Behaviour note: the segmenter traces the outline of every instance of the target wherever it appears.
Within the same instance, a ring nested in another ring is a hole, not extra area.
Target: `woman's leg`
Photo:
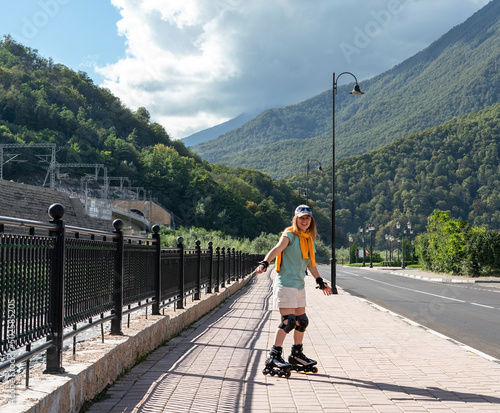
[[[280,347],[282,347],[287,334],[281,327],[278,327],[276,331],[274,345]],[[283,316],[287,316],[291,314],[295,314],[296,309],[290,308],[279,308],[280,314],[283,318]],[[288,320],[283,320],[283,324],[288,324]]]
[[[294,331],[293,341],[294,345],[301,344],[303,343],[304,332],[296,329]],[[299,307],[295,309],[294,310],[294,314],[298,317],[304,314],[305,314],[305,307]],[[297,326],[299,323],[299,321],[297,321]]]
[[[292,369],[299,371],[310,372],[317,373],[318,369],[314,366],[317,364],[316,360],[313,360],[304,355],[303,350],[303,344],[304,332],[308,325],[308,320],[305,311],[305,307],[298,307],[295,314],[297,321],[296,320],[297,327],[294,332],[293,343],[288,361],[293,365]]]

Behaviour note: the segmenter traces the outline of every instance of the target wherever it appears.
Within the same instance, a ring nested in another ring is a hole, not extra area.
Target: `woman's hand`
[[[331,289],[327,284],[326,287],[326,288],[322,290],[325,296],[326,295],[332,295],[333,293]]]
[[[266,271],[269,265],[269,264],[266,260],[259,262],[257,267],[255,271],[260,274]]]
[[[316,279],[316,283],[319,285],[315,288],[317,288],[321,289],[323,291],[324,295],[332,295],[333,293],[331,289],[328,285],[322,278],[318,276]]]

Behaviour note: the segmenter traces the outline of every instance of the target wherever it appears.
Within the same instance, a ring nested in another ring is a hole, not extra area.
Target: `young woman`
[[[301,205],[296,208],[291,227],[285,229],[279,241],[266,255],[263,261],[259,262],[256,272],[261,273],[266,271],[270,263],[276,258],[276,275],[273,288],[273,304],[279,308],[282,320],[276,332],[273,346],[269,353],[263,373],[272,375],[277,374],[288,377],[291,370],[317,372],[316,361],[308,358],[303,353],[303,341],[304,333],[308,325],[308,319],[305,311],[306,303],[304,278],[308,269],[325,295],[332,295],[332,290],[320,276],[316,266],[315,257],[315,251],[313,242],[317,235],[315,222],[312,213],[312,209],[306,205]],[[293,346],[287,363],[282,357],[282,347],[287,334],[293,331]]]

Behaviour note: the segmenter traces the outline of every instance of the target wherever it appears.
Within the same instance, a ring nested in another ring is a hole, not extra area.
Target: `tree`
[[[144,107],[139,107],[136,112],[135,114],[137,118],[138,119],[142,122],[149,123],[150,119],[150,114],[148,110]]]

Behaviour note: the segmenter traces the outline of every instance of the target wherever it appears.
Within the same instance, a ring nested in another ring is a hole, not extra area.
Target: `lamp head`
[[[360,90],[360,87],[358,83],[356,83],[353,89],[350,93],[350,94],[358,96],[363,94],[365,93]]]

